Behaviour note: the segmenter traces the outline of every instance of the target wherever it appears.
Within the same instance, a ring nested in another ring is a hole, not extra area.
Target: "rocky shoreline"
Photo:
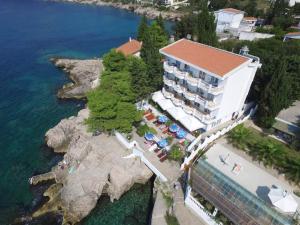
[[[51,213],[62,215],[63,219],[62,224],[76,224],[88,215],[93,210],[96,205],[98,200],[103,194],[108,195],[111,201],[117,200],[136,183],[144,184],[151,178],[153,174],[149,168],[143,163],[139,157],[128,157],[132,152],[121,145],[115,136],[110,136],[105,134],[95,135],[89,131],[85,121],[89,115],[89,109],[83,109],[76,115],[60,121],[57,125],[46,132],[45,138],[47,146],[51,148],[54,152],[64,154],[63,159],[48,172],[43,174],[37,175],[29,179],[30,185],[36,185],[51,180],[55,182],[42,194],[49,199],[49,200],[33,213],[31,217],[21,218],[21,220],[29,221]],[[63,87],[57,95],[61,98],[82,98],[90,90],[98,86],[100,73],[104,70],[100,59],[90,60],[52,59],[53,63],[58,67],[63,69],[74,83]]]
[[[71,82],[65,85],[59,90],[57,94],[58,98],[65,99],[75,98],[76,99],[80,99],[85,97],[87,92],[92,89],[99,85],[100,81],[100,77],[103,70],[103,65],[101,59],[88,59],[84,60],[74,59],[53,58],[49,60],[54,63],[55,66],[63,70],[71,80]]]
[[[139,4],[125,4],[118,2],[109,2],[101,0],[55,0],[53,1],[69,2],[83,4],[90,4],[100,6],[108,6],[133,12],[139,15],[146,15],[148,18],[153,19],[157,17],[161,14],[162,17],[167,20],[174,21],[180,20],[180,19],[184,14],[184,13],[173,10],[165,11],[160,11],[156,8]]]
[[[31,184],[37,184],[51,179],[56,181],[45,191],[44,195],[50,199],[31,216],[34,218],[50,213],[55,213],[63,215],[63,224],[74,224],[80,221],[89,214],[96,205],[99,198],[104,194],[108,195],[111,201],[117,200],[136,183],[140,183],[144,184],[150,179],[153,174],[143,162],[138,158],[127,158],[126,156],[132,153],[125,149],[114,136],[109,136],[102,134],[98,136],[94,136],[88,131],[84,121],[89,116],[89,109],[83,109],[78,114],[67,119],[63,119],[60,123],[46,133],[46,141],[48,146],[58,153],[64,153],[63,160],[53,167],[50,172],[40,175],[35,176],[30,179]]]

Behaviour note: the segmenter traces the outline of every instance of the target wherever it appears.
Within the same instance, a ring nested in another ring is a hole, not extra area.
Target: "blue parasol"
[[[172,124],[169,128],[170,131],[172,132],[176,132],[180,129],[178,125],[174,123],[175,124]]]
[[[181,139],[181,138],[185,138],[187,134],[187,132],[185,130],[181,129],[179,129],[176,133],[177,137]]]
[[[158,117],[158,121],[161,123],[164,123],[168,121],[168,118],[164,115],[162,115]]]
[[[163,148],[167,146],[168,144],[167,140],[166,139],[162,139],[157,143],[159,146],[159,147]]]
[[[145,137],[146,140],[151,141],[154,139],[154,135],[151,133],[146,133],[144,137]]]

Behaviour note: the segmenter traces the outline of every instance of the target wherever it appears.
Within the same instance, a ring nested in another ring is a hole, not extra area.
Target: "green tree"
[[[184,16],[180,21],[176,23],[174,29],[176,38],[184,38],[188,36],[186,35],[190,35],[194,38],[193,39],[201,43],[209,45],[216,46],[218,42],[215,30],[216,30],[216,26],[214,14],[208,11],[207,2],[208,1],[200,1],[198,6],[202,9],[199,12],[195,13],[191,13]]]
[[[163,83],[162,78],[163,72],[162,57],[159,52],[159,49],[167,45],[168,41],[166,36],[160,26],[155,22],[154,21],[148,29],[147,28],[146,37],[147,37],[143,42],[142,48],[141,51],[141,58],[143,59],[147,66],[147,71],[149,82],[149,86],[152,92],[161,89]]]
[[[214,11],[216,11],[225,7],[228,2],[227,0],[212,0],[211,2],[210,0],[209,8]]]
[[[169,151],[168,157],[172,160],[176,161],[180,161],[184,156],[183,152],[179,146],[177,145],[173,145],[170,152]]]
[[[283,172],[285,173],[285,177],[288,179],[292,180],[297,184],[299,184],[300,180],[300,161],[299,157],[290,157],[286,159],[283,166]]]
[[[159,14],[159,15],[155,20],[158,26],[160,26],[160,27],[166,36],[167,37],[168,37],[168,33],[165,27],[164,20],[161,14]]]
[[[248,4],[245,6],[245,11],[246,11],[248,15],[252,16],[256,16],[257,12],[257,1],[255,0],[249,0]]]
[[[151,85],[150,80],[148,76],[147,69],[147,67],[145,63],[142,59],[135,57],[130,57],[128,60],[128,68],[132,78],[131,79],[131,85],[133,89],[134,93],[135,92],[137,101],[144,99],[151,94]]]
[[[271,6],[267,14],[267,22],[274,25],[274,26],[278,26],[285,30],[286,29],[290,26],[291,26],[294,20],[292,15],[293,11],[288,6],[288,2],[284,0],[275,0],[275,1],[271,3]]]
[[[244,149],[246,149],[249,137],[250,134],[251,136],[251,132],[246,128],[245,128],[243,124],[236,126],[235,128],[230,131],[228,137],[231,143],[236,147],[240,149],[246,150]]]
[[[141,119],[141,113],[137,111],[135,106],[136,94],[133,90],[132,83],[132,76],[129,71],[128,60],[125,56],[113,50],[104,56],[103,61],[105,66],[105,70],[102,74],[100,87],[99,87],[87,94],[88,102],[88,107],[90,110],[90,115],[86,122],[91,130],[95,130],[99,129],[110,132],[116,129],[122,132],[131,132],[133,124]]]
[[[126,58],[123,53],[119,52],[118,52],[114,49],[111,50],[111,51],[103,56],[103,64],[106,70],[115,71],[119,71],[123,70],[126,65]]]
[[[270,128],[273,124],[277,115],[282,109],[286,108],[292,104],[292,80],[286,72],[287,68],[287,62],[283,57],[279,57],[280,59],[276,66],[275,64],[276,69],[274,74],[264,90],[262,91],[261,96],[259,100],[259,105],[257,113],[258,114],[258,118],[257,122],[263,127]]]
[[[275,144],[275,143],[268,140],[263,141],[259,142],[258,142],[252,147],[251,148],[250,154],[256,159],[263,162],[265,166],[271,166],[275,165],[284,160],[285,153],[281,145]]]
[[[216,26],[214,14],[208,11],[207,4],[203,5],[201,12],[198,14],[197,23],[197,29],[196,33],[197,37],[197,41],[201,43],[213,46],[216,46],[218,42],[218,41],[215,30],[216,30]]]
[[[141,19],[138,29],[137,40],[142,41],[145,39],[145,35],[146,31],[148,28],[147,19],[145,14],[144,14]]]

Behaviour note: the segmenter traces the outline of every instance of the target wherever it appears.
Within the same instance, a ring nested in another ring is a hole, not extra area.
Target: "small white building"
[[[174,7],[184,4],[187,4],[188,2],[188,0],[160,0],[163,5]]]
[[[300,0],[288,0],[288,3],[290,7],[296,6],[295,5],[296,3],[300,3]]]
[[[217,25],[216,28],[216,32],[220,33],[231,29],[238,29],[242,20],[244,16],[244,12],[233,8],[226,8],[224,9],[220,9],[220,10],[215,12],[215,16]]]
[[[253,17],[244,17],[241,22],[239,27],[239,31],[243,31],[250,32],[254,30],[255,25],[257,21],[257,18]]]
[[[200,129],[207,131],[223,123],[239,117],[243,110],[244,104],[257,69],[261,65],[258,58],[247,54],[247,51],[241,55],[219,49],[185,39],[182,39],[161,49],[159,52],[165,56],[164,67],[164,86],[161,92],[154,93],[153,99],[176,120],[190,131],[194,131]]]

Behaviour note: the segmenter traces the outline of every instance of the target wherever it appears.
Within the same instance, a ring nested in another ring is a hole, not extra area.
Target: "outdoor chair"
[[[166,154],[163,152],[159,153],[157,156],[160,158],[164,155]]]

